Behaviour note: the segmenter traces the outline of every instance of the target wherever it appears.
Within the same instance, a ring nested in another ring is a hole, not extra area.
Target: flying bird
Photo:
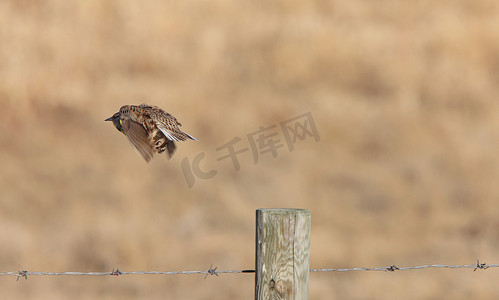
[[[148,163],[155,153],[161,154],[166,151],[169,158],[171,158],[176,148],[175,141],[184,141],[189,139],[198,141],[197,139],[178,128],[182,125],[175,117],[156,106],[152,106],[147,104],[140,105],[126,105],[121,107],[119,111],[104,121],[112,121],[117,130],[121,132],[126,136],[133,147]]]

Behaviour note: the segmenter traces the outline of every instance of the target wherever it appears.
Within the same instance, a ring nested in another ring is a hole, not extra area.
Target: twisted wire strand
[[[8,272],[0,272],[0,276],[17,276],[18,281],[20,277],[26,279],[30,276],[103,276],[142,275],[183,275],[200,274],[205,275],[205,278],[211,275],[228,274],[255,273],[255,270],[250,269],[238,270],[217,270],[217,267],[210,266],[209,270],[197,271],[121,271],[117,268],[112,270],[112,272],[32,272],[25,270],[21,270],[20,265],[18,271]],[[334,268],[310,269],[310,272],[339,272],[362,271],[378,271],[389,272],[409,270],[418,270],[430,268],[470,269],[476,270],[479,269],[485,270],[486,269],[499,267],[499,264],[492,264],[480,263],[478,259],[476,264],[460,265],[429,264],[425,265],[398,267],[394,265],[387,267],[380,267],[368,268],[364,267],[348,268]]]

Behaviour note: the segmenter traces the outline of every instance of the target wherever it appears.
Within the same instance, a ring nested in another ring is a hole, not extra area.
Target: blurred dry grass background
[[[497,156],[499,145],[499,3],[492,0],[438,2],[432,1],[212,1],[104,1],[20,0],[0,2],[0,167],[0,271],[17,270],[18,264],[30,271],[109,271],[116,267],[126,271],[203,269],[212,263],[220,269],[241,269],[254,267],[254,209],[261,207],[298,207],[312,210],[311,267],[364,267],[434,263],[467,264],[479,258],[488,263],[499,263],[499,166]],[[253,294],[253,275],[231,275],[203,280],[203,276],[91,278],[85,277],[34,277],[18,283],[12,277],[0,278],[0,291],[4,298],[52,299],[250,299]],[[478,272],[462,270],[430,270],[388,273],[310,274],[310,299],[498,299],[497,269]],[[181,143],[171,162],[160,156],[146,165],[112,125],[103,121],[124,104],[155,103],[179,118],[186,130],[201,141]],[[241,156],[241,171],[235,172],[230,164],[217,163],[215,149],[227,141],[309,111],[313,114],[322,140],[306,140],[296,145],[295,152],[281,151],[277,158],[266,157],[255,166],[250,156]],[[203,168],[217,168],[218,176],[187,189],[180,163],[204,151],[210,159]]]

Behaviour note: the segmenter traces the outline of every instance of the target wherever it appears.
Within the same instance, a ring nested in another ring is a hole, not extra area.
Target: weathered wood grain
[[[297,209],[258,209],[256,213],[256,250],[255,299],[307,299],[308,289],[311,215],[309,210]]]

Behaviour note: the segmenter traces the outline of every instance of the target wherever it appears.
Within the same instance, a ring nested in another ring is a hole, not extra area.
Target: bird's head
[[[116,113],[111,117],[105,120],[106,121],[112,121],[117,130],[123,133],[124,133],[123,130],[120,115],[119,111],[118,113]]]

